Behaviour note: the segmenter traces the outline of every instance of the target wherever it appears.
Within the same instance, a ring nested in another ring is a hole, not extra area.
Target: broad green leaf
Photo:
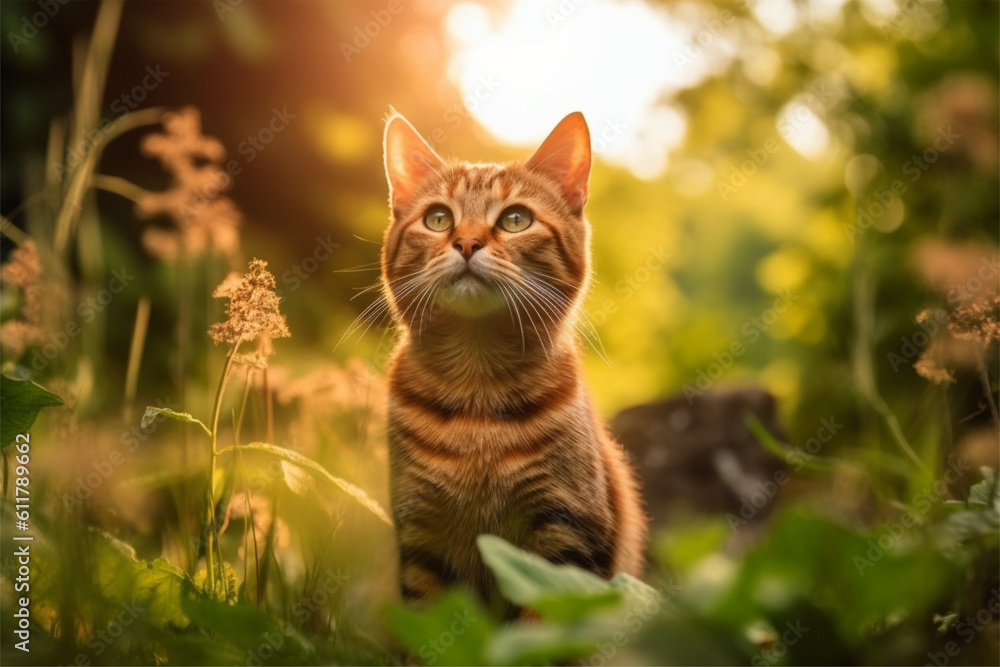
[[[363,506],[387,524],[393,526],[392,521],[379,503],[372,498],[362,489],[351,483],[328,472],[322,465],[303,455],[288,449],[261,442],[255,442],[244,445],[227,447],[219,450],[218,455],[240,451],[264,453],[295,465],[308,471],[333,484],[353,497]]]
[[[147,406],[141,421],[141,425],[144,429],[150,426],[161,416],[185,423],[198,424],[207,435],[211,435],[211,432],[203,422],[188,413],[178,412],[167,408]]]
[[[477,543],[485,563],[493,573],[504,596],[519,606],[531,608],[546,618],[563,621],[578,619],[596,611],[613,608],[622,601],[622,593],[614,588],[606,581],[592,573],[571,565],[556,565],[539,556],[519,549],[502,539],[491,535],[479,535]]]
[[[732,530],[724,520],[702,520],[697,523],[691,523],[675,527],[659,536],[655,543],[655,553],[662,563],[672,569],[681,572],[688,571],[704,558],[721,550],[732,535]]]
[[[214,590],[209,590],[207,572],[206,568],[199,570],[194,577],[194,587],[207,599],[214,600],[225,603],[236,603],[238,594],[235,570],[228,562],[222,562],[222,573],[217,573],[214,582]]]
[[[246,604],[233,604],[185,596],[182,602],[183,609],[194,624],[201,629],[210,633],[223,645],[228,644],[242,657],[241,662],[248,662],[255,657],[258,662],[264,662],[270,657],[277,664],[301,664],[303,658],[314,653],[314,647],[287,622],[280,623],[266,613]],[[265,646],[267,654],[253,655]]]
[[[593,664],[593,660],[600,658],[602,646],[610,642],[615,633],[624,633],[613,625],[589,619],[582,622],[570,623],[521,623],[504,628],[491,640],[486,657],[489,664],[509,665],[575,664],[576,660],[586,660],[585,664]]]
[[[669,598],[673,595],[676,585],[671,581],[661,581],[662,591],[657,589],[621,571],[613,576],[609,583],[613,589],[621,592],[627,602],[631,604],[659,605],[663,603],[665,597]]]
[[[428,665],[484,665],[487,644],[495,629],[495,624],[484,609],[464,591],[453,590],[446,593],[425,609],[420,610],[398,606],[390,607],[387,611],[389,624],[396,635],[416,658]]]
[[[58,396],[46,390],[33,382],[26,380],[19,380],[5,376],[0,376],[0,450],[13,443],[18,434],[27,433],[35,421],[40,411],[46,407],[55,407],[63,405],[63,400]]]
[[[992,505],[995,509],[1000,510],[1000,493],[997,493],[997,488],[996,471],[988,467],[982,467],[980,470],[984,479],[971,487],[968,500],[969,504],[976,504],[984,506]],[[994,494],[991,503],[990,493]]]
[[[1000,531],[1000,515],[993,509],[971,511],[960,511],[948,516],[945,524],[956,539],[963,541],[976,537],[995,535]]]
[[[109,602],[122,603],[134,602],[143,608],[143,615],[153,627],[186,627],[189,621],[180,607],[185,590],[190,587],[191,581],[184,572],[160,558],[150,561],[139,560],[131,546],[106,533],[95,531],[92,546],[97,579],[101,586],[102,593]]]

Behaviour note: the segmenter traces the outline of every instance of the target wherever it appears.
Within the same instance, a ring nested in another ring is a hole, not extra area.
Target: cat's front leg
[[[422,603],[435,599],[441,590],[456,583],[457,576],[454,570],[443,557],[427,547],[414,542],[405,542],[401,538],[399,552],[399,577],[401,594],[404,601]]]
[[[528,542],[528,549],[556,564],[570,564],[592,572],[603,578],[610,578],[613,573],[614,545],[606,523],[578,508],[554,507],[536,513],[533,520],[531,537]]]

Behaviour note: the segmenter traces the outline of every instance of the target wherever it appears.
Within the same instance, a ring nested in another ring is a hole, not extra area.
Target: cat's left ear
[[[443,161],[403,116],[394,112],[387,121],[384,138],[384,160],[387,178],[390,188],[390,203],[394,210],[404,210],[421,182],[431,174],[438,172],[443,165]]]
[[[574,212],[581,211],[587,199],[589,174],[591,166],[591,146],[589,129],[582,113],[574,112],[565,117],[550,134],[527,162],[526,167],[531,171],[544,174],[555,180],[560,186],[568,204]]]

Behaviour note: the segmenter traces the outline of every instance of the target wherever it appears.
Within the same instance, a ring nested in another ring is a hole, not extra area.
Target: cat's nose
[[[459,238],[456,239],[453,247],[460,252],[463,257],[467,260],[478,250],[484,246],[479,239]]]

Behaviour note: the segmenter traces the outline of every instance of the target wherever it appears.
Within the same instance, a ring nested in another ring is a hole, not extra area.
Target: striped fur
[[[406,599],[430,599],[444,585],[465,584],[490,601],[494,585],[474,544],[478,535],[490,532],[556,563],[572,563],[607,578],[620,571],[639,576],[644,560],[647,527],[633,473],[620,446],[609,436],[584,387],[575,319],[590,277],[589,225],[583,214],[590,163],[589,133],[581,114],[573,114],[562,121],[534,155],[526,163],[474,164],[442,160],[400,115],[391,116],[386,126],[385,155],[392,215],[382,249],[382,288],[402,335],[390,364],[389,440],[392,507],[399,542],[401,591]],[[517,203],[533,212],[534,223],[514,234],[497,225],[502,210]],[[453,228],[434,232],[423,223],[429,207],[444,204],[453,213]],[[483,247],[468,256],[463,255],[461,239],[472,239]]]

